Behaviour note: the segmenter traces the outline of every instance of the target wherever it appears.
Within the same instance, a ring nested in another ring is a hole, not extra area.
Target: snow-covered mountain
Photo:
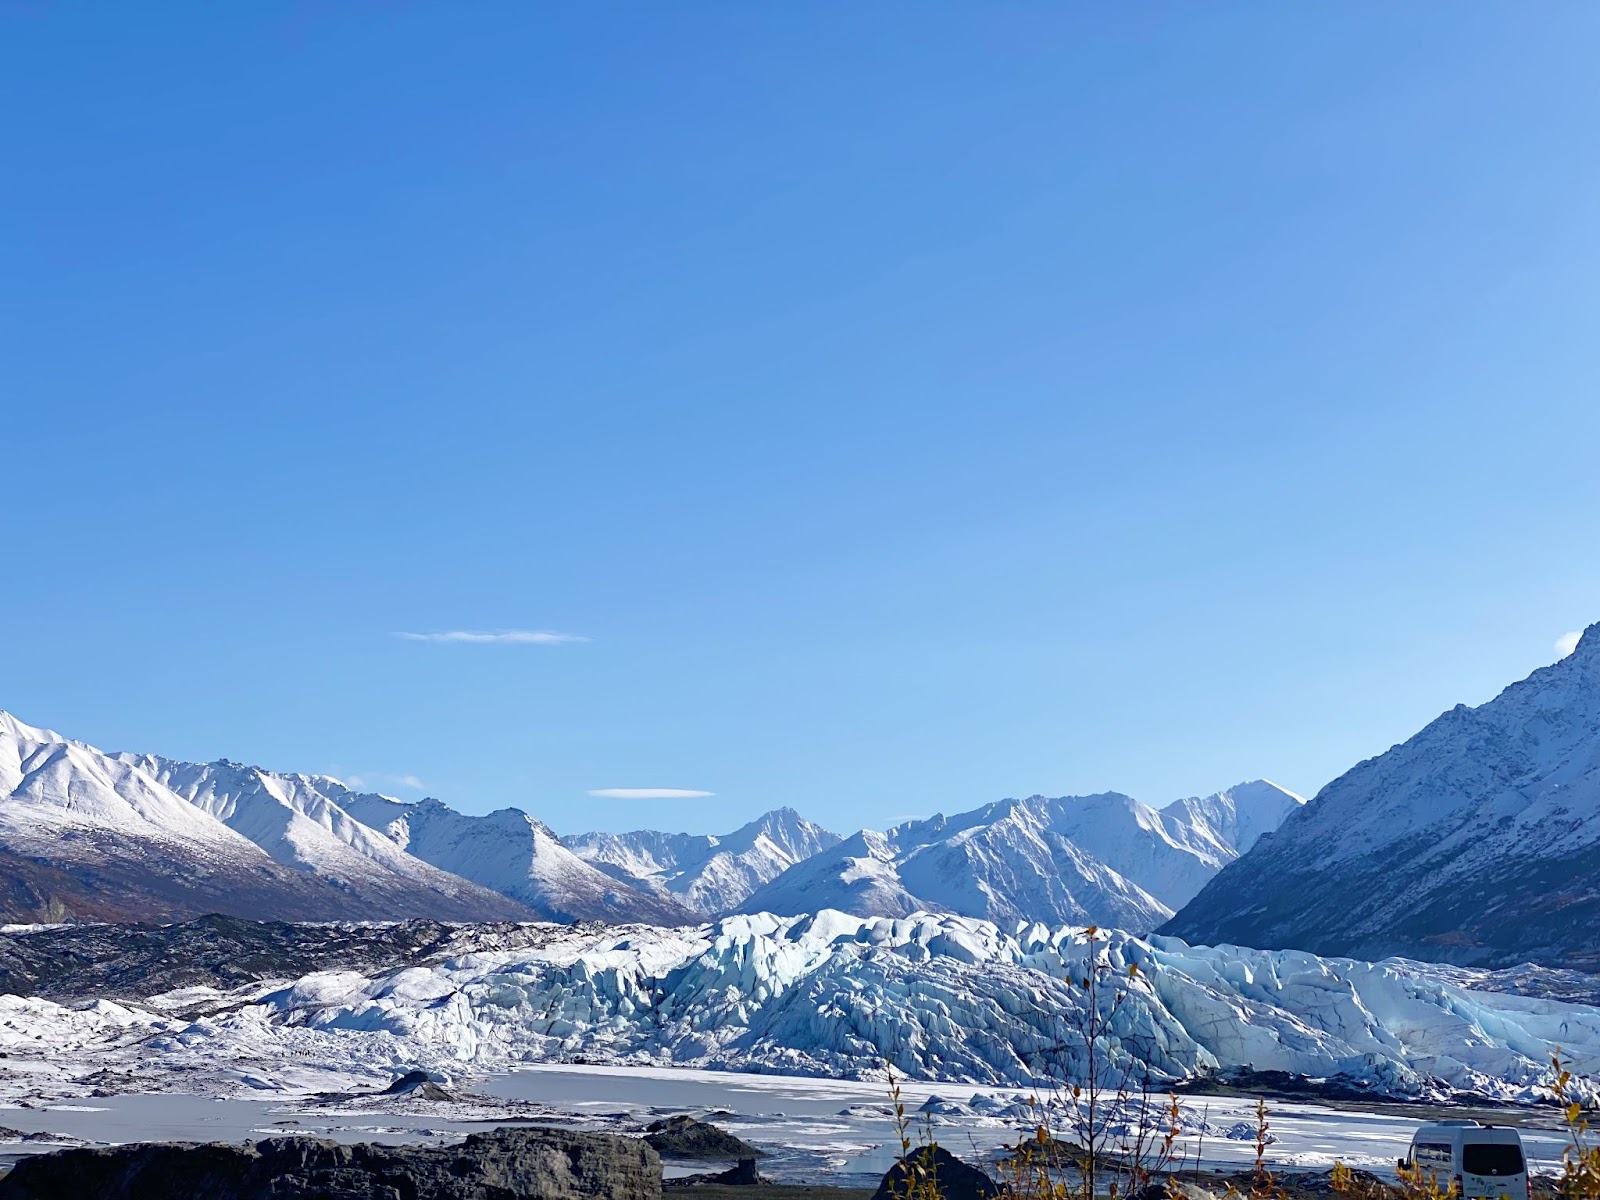
[[[241,818],[237,829],[169,786],[151,762],[108,754],[0,712],[0,908],[5,915],[24,918],[175,919],[212,911],[288,919],[377,919],[402,916],[429,916],[452,919],[500,919],[532,915],[523,906],[399,854],[364,858],[351,843],[361,841],[334,806],[315,807],[240,786],[241,800],[229,813]],[[201,768],[192,768],[183,778],[196,781]]]
[[[1232,851],[1230,858],[1247,853],[1263,835],[1275,831],[1291,813],[1306,803],[1305,798],[1268,780],[1256,780],[1204,797],[1192,797],[1173,802],[1162,810],[1163,814],[1195,830],[1204,830],[1212,840]]]
[[[550,828],[520,809],[506,808],[479,817],[459,813],[434,798],[409,804],[383,796],[369,795],[356,798],[348,808],[352,815],[412,855],[517,900],[551,920],[641,921],[666,925],[691,923],[696,916],[670,897],[632,887],[600,871],[563,846]]]
[[[1214,879],[1165,929],[1192,941],[1225,942],[1374,957],[1394,953],[1464,963],[1540,962],[1557,965],[1600,967],[1600,628],[1590,626],[1571,655],[1537,671],[1479,707],[1456,706],[1407,741],[1349,770]]]
[[[1122,794],[1000,801],[960,815],[910,822],[883,832],[864,830],[801,862],[746,898],[740,911],[799,913],[831,908],[866,916],[907,916],[918,911],[953,913],[1003,922],[1016,919],[1092,923],[1144,931],[1158,925],[1238,853],[1231,839],[1267,821],[1275,803],[1292,807],[1299,798],[1273,785],[1255,782],[1203,800],[1180,801],[1161,812]],[[1242,827],[1237,818],[1241,805],[1249,818]]]
[[[431,798],[414,804],[355,790],[327,776],[278,773],[225,760],[200,765],[137,753],[110,754],[0,715],[0,866],[0,917],[28,917],[58,911],[85,917],[174,919],[211,911],[287,919],[524,919],[635,921],[672,926],[736,911],[812,912],[828,907],[874,917],[941,911],[989,919],[1095,923],[1144,931],[1163,922],[1229,860],[1299,800],[1275,785],[1259,782],[1156,810],[1121,794],[1002,801],[949,818],[938,816],[844,839],[782,807],[725,836],[640,832],[580,834],[565,841],[520,808],[471,817]]]
[[[673,899],[618,882],[565,850],[547,827],[516,808],[477,817],[460,814],[434,799],[408,805],[381,795],[357,792],[330,777],[276,773],[227,761],[196,765],[147,754],[109,754],[0,713],[0,918],[34,919],[67,915],[108,919],[179,919],[210,912],[288,920],[378,920],[425,916],[446,920],[639,920],[671,925],[697,919]]]
[[[436,896],[459,902],[461,911],[477,914],[499,913],[506,919],[535,914],[504,895],[416,857],[351,815],[352,807],[365,801],[382,801],[382,797],[357,793],[335,778],[277,773],[228,761],[199,764],[179,762],[154,755],[116,754],[118,761],[137,768],[198,809],[249,839],[278,863],[328,879],[345,891],[378,902],[385,915],[407,913],[421,897]]]
[[[595,867],[627,883],[666,894],[696,912],[707,915],[722,915],[736,910],[756,890],[796,864],[841,842],[839,836],[804,818],[792,808],[784,807],[767,813],[728,835],[691,835],[644,830],[618,834],[595,832],[562,837],[562,843]]]

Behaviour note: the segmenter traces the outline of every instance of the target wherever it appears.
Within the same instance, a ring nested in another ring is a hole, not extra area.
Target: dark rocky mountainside
[[[0,1183],[0,1200],[64,1200],[70,1196],[106,1200],[401,1200],[512,1200],[524,1196],[549,1200],[661,1200],[662,1178],[659,1156],[641,1140],[609,1135],[525,1128],[506,1128],[470,1136],[460,1145],[438,1148],[340,1144],[309,1138],[285,1137],[244,1144],[136,1144],[103,1149],[74,1148],[23,1160]]]

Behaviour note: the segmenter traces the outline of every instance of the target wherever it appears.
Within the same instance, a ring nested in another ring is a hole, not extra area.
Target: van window
[[[1413,1166],[1425,1172],[1436,1175],[1447,1175],[1453,1173],[1453,1154],[1451,1146],[1447,1144],[1419,1143],[1413,1147]]]
[[[1468,1174],[1492,1176],[1505,1176],[1521,1174],[1524,1169],[1522,1153],[1518,1146],[1510,1144],[1469,1143],[1463,1146],[1463,1171]]]

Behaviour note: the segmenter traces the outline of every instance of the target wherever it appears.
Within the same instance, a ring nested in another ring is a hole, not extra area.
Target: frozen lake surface
[[[712,1120],[769,1153],[761,1171],[781,1181],[861,1185],[875,1182],[894,1160],[898,1148],[884,1084],[664,1068],[540,1066],[477,1081],[477,1093],[509,1102],[534,1102],[546,1111],[530,1122],[623,1131],[666,1113],[687,1112]],[[230,1100],[173,1094],[134,1094],[35,1107],[0,1107],[0,1126],[106,1144],[147,1140],[252,1140],[277,1134],[302,1133],[348,1141],[423,1142],[448,1140],[502,1123],[505,1113],[473,1119],[469,1110],[417,1100],[378,1113],[320,1107],[292,1095]],[[1403,1151],[1417,1122],[1438,1117],[1437,1109],[1371,1111],[1300,1103],[1269,1104],[1270,1131],[1278,1139],[1267,1151],[1273,1169],[1325,1169],[1337,1161],[1384,1172]],[[1018,1138],[1019,1121],[985,1113],[1020,1097],[1016,1089],[975,1089],[944,1084],[906,1083],[901,1086],[908,1110],[919,1120],[932,1120],[932,1136],[961,1157],[981,1160]],[[1253,1143],[1238,1135],[1254,1126],[1254,1101],[1249,1098],[1186,1096],[1181,1099],[1184,1125],[1207,1129],[1181,1137],[1179,1147],[1191,1166],[1202,1144],[1205,1166],[1216,1169],[1245,1168],[1253,1159]],[[1553,1112],[1506,1112],[1504,1120],[1522,1124],[1525,1144],[1537,1168],[1555,1169],[1563,1145]],[[0,1157],[51,1149],[48,1144],[0,1142]]]

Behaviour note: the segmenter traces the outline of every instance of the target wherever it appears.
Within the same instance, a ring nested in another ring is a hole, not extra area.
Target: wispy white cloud
[[[1572,631],[1562,635],[1555,643],[1555,649],[1562,658],[1575,652],[1582,635],[1580,631]]]
[[[335,774],[348,787],[359,790],[370,787],[399,786],[420,791],[425,790],[427,785],[415,774],[395,774],[387,773],[365,774],[345,774],[341,775]]]
[[[405,640],[441,643],[551,645],[587,642],[589,639],[583,636],[552,631],[530,630],[508,630],[486,631],[452,630],[436,632],[397,632],[393,636]]]
[[[710,791],[668,788],[606,788],[590,790],[587,795],[600,798],[630,800],[703,798],[715,795]]]

